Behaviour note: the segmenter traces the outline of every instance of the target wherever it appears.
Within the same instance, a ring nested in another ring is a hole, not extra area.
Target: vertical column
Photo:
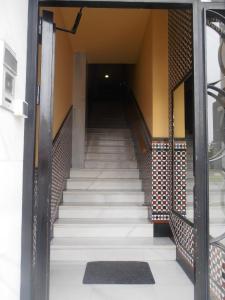
[[[72,168],[84,168],[85,142],[85,130],[86,108],[86,55],[83,53],[76,53],[74,56],[74,67],[73,90],[73,114],[72,137]]]

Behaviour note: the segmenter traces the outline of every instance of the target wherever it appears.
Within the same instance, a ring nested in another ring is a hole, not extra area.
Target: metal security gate
[[[41,76],[40,81],[40,92],[38,130],[38,140],[37,181],[36,200],[34,204],[33,245],[33,278],[34,282],[33,289],[33,300],[45,300],[49,299],[49,272],[50,250],[50,241],[51,237],[50,226],[50,209],[51,191],[52,169],[52,125],[53,103],[54,68],[55,60],[55,26],[53,23],[53,13],[44,10],[40,22],[40,34],[39,39],[41,52],[40,55],[40,72]]]

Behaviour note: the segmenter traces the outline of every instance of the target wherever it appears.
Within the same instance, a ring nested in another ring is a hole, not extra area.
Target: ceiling
[[[149,16],[150,11],[146,9],[114,9],[92,8],[84,8],[83,13],[77,33],[74,35],[70,34],[69,38],[74,52],[85,52],[87,55],[88,63],[115,63],[132,64],[137,61],[139,51]],[[70,29],[73,25],[77,13],[79,9],[77,8],[60,8],[60,10],[65,26]]]

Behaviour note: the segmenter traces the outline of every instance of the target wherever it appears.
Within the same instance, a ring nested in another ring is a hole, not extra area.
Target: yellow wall
[[[145,32],[142,45],[137,64],[134,70],[132,87],[135,95],[148,127],[151,133],[152,137],[168,137],[168,128],[169,124],[168,119],[168,11],[164,10],[152,10],[149,17],[149,21]]]
[[[73,53],[71,45],[69,39],[69,34],[57,31],[56,36],[56,51],[55,62],[56,60],[55,69],[54,96],[53,126],[53,139],[56,134],[62,123],[69,109],[72,104],[72,88],[73,66]],[[56,24],[63,24],[61,13],[59,9],[54,9],[55,20]]]
[[[72,104],[72,88],[73,66],[73,52],[70,43],[69,39],[68,34],[57,31],[56,34],[55,57],[55,68],[54,91],[53,116],[53,140],[57,133],[68,111]],[[39,107],[38,105],[36,111],[37,115],[36,122],[36,140],[35,161],[36,167],[38,164],[38,144],[39,122]],[[57,25],[64,26],[60,10],[58,9],[52,9],[47,8],[47,10],[50,10],[54,12],[54,21]],[[38,80],[40,83],[41,69],[40,71],[41,61],[41,47],[39,47],[39,55],[38,59],[39,61],[38,76]]]
[[[174,137],[177,138],[184,138],[185,136],[185,106],[184,87],[184,83],[182,83],[176,88],[173,94],[174,114]]]

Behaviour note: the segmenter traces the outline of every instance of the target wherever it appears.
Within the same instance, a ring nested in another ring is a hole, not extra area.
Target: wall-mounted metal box
[[[17,61],[15,55],[15,54],[4,41],[0,40],[0,106],[1,106],[9,110],[13,111],[15,98],[15,84],[17,73]]]

